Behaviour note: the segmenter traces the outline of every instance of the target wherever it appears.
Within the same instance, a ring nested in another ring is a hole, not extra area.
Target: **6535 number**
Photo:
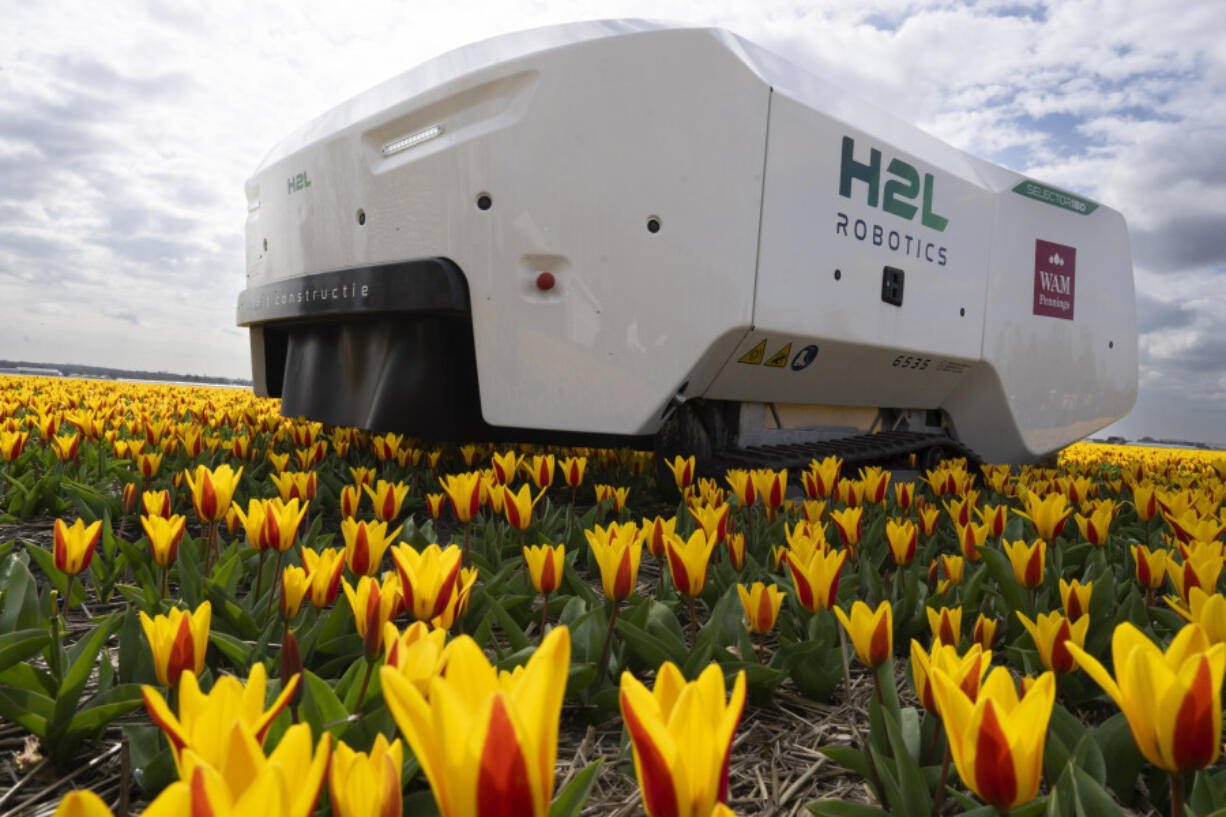
[[[927,368],[933,360],[930,358],[907,355],[899,355],[892,362],[892,367],[921,371]]]

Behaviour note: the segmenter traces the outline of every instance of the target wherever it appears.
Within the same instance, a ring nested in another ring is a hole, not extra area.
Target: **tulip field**
[[[25,377],[0,379],[0,815],[280,815],[496,817],[815,815],[830,817],[993,815],[1226,817],[1221,700],[1226,662],[1226,453],[1079,443],[1062,452],[1056,469],[945,462],[931,471],[847,467],[835,457],[813,462],[803,473],[731,471],[718,480],[696,478],[692,458],[656,464],[649,452],[456,443],[445,445],[280,417],[278,403],[240,390]]]

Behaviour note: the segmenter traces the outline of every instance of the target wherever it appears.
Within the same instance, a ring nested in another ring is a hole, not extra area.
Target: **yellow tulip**
[[[155,562],[162,567],[168,566],[176,560],[178,546],[185,532],[186,518],[181,515],[174,515],[167,519],[157,516],[142,515],[139,520],[149,540],[151,552]]]
[[[787,479],[787,469],[776,471],[765,469],[753,471],[752,476],[758,496],[769,513],[778,508],[782,507],[786,493]]]
[[[310,587],[310,582],[306,572],[302,567],[294,566],[287,566],[282,573],[281,591],[278,602],[280,615],[285,622],[291,621],[297,616],[304,598]]]
[[[445,629],[430,626],[423,621],[415,621],[401,633],[391,621],[384,624],[385,665],[395,669],[405,678],[415,685],[423,697],[428,695],[430,681],[442,668],[447,636]]]
[[[666,537],[666,550],[671,577],[675,586],[682,594],[692,598],[698,596],[705,587],[710,556],[716,543],[715,539],[707,536],[700,527],[692,533],[688,540],[683,540],[676,534]]]
[[[1226,559],[1222,555],[1208,548],[1203,548],[1189,552],[1182,563],[1177,563],[1168,557],[1166,568],[1168,577],[1183,601],[1188,604],[1190,590],[1194,587],[1198,587],[1207,592],[1215,589]]]
[[[53,561],[56,568],[68,576],[74,576],[87,569],[91,561],[99,538],[101,534],[102,520],[97,520],[86,527],[81,519],[77,519],[72,526],[66,525],[62,519],[56,519],[53,528]]]
[[[1130,549],[1134,560],[1136,578],[1141,585],[1150,589],[1156,589],[1162,585],[1166,576],[1168,552],[1161,548],[1151,551],[1148,546],[1133,544]]]
[[[302,554],[303,565],[307,572],[310,586],[307,594],[314,608],[321,609],[331,605],[339,594],[340,584],[345,563],[343,552],[338,549],[329,548],[319,552],[303,547]]]
[[[403,763],[402,743],[397,738],[389,744],[385,736],[379,732],[369,754],[356,752],[343,742],[338,743],[333,753],[328,783],[333,817],[402,817],[401,770]]]
[[[844,545],[855,562],[856,556],[856,547],[859,543],[861,534],[861,526],[863,511],[863,507],[852,507],[829,512],[830,519],[838,529]]]
[[[546,489],[542,488],[535,498],[532,497],[530,485],[523,484],[518,492],[514,492],[507,488],[504,492],[504,512],[509,525],[517,531],[525,531],[531,523],[534,508],[544,495]]]
[[[1051,542],[1060,534],[1064,524],[1073,511],[1068,505],[1066,497],[1059,493],[1050,493],[1043,497],[1032,491],[1026,494],[1023,501],[1026,506],[1025,512],[1014,509],[1014,513],[1031,521],[1039,539]]]
[[[933,668],[939,668],[947,674],[972,701],[976,699],[983,678],[990,668],[991,651],[982,649],[979,644],[973,644],[964,656],[958,656],[957,647],[934,640],[931,651],[927,653],[916,639],[911,640],[912,679],[917,697],[924,708],[933,712],[937,712],[931,677]]]
[[[606,529],[598,525],[592,530],[586,530],[585,534],[600,569],[602,585],[607,598],[615,603],[627,599],[635,590],[645,535],[634,523],[621,524],[613,523]]]
[[[766,633],[772,629],[777,619],[784,596],[783,592],[774,583],[767,586],[760,582],[754,582],[750,588],[738,583],[737,587],[739,596],[748,621],[749,632]]]
[[[184,749],[191,749],[204,762],[220,768],[224,766],[232,724],[239,721],[261,745],[272,722],[288,703],[300,681],[300,676],[291,676],[269,709],[265,709],[266,673],[263,664],[256,662],[252,667],[245,683],[230,675],[221,675],[207,694],[200,691],[195,673],[188,671],[184,673],[178,689],[178,716],[172,713],[166,701],[153,686],[142,686],[142,695],[151,718],[166,735],[182,777],[184,772],[181,755]]]
[[[871,466],[860,469],[860,480],[864,487],[863,502],[868,503],[880,504],[884,505],[889,482],[893,474],[876,466]]]
[[[716,505],[691,506],[689,510],[694,520],[702,529],[708,538],[714,540],[716,546],[723,542],[727,534],[727,524],[730,512],[730,506],[723,501]]]
[[[925,609],[934,641],[957,647],[961,641],[961,630],[962,606],[954,608],[943,607],[938,610],[930,607]]]
[[[963,781],[976,795],[999,810],[1008,811],[1034,798],[1038,792],[1046,732],[1055,698],[1054,675],[1045,672],[1020,699],[1008,670],[1001,666],[993,670],[980,687],[978,697],[972,700],[954,679],[938,667],[932,670],[931,680],[936,704],[945,726],[954,763]]]
[[[990,650],[994,643],[998,621],[994,618],[986,618],[983,613],[979,613],[973,627],[971,638],[973,642],[979,645],[985,650]]]
[[[461,549],[453,544],[444,549],[436,544],[430,544],[420,552],[404,542],[392,548],[393,558],[399,575],[406,608],[411,616],[419,620],[428,621],[440,615],[446,608],[455,590],[461,559]]]
[[[298,529],[308,510],[306,502],[299,508],[297,497],[284,502],[277,496],[267,501],[266,505],[264,525],[268,546],[282,553],[288,551],[296,542]]]
[[[1037,621],[1033,621],[1019,611],[1015,613],[1032,637],[1038,650],[1040,659],[1045,667],[1057,673],[1064,673],[1076,668],[1075,662],[1068,645],[1083,646],[1090,621],[1089,615],[1084,615],[1075,622],[1071,622],[1059,613],[1038,613]]]
[[[815,459],[811,461],[808,470],[804,476],[803,482],[807,493],[812,499],[827,499],[833,495],[840,477],[843,460],[838,457],[831,455],[819,462]]]
[[[587,462],[587,457],[583,456],[577,457],[568,457],[563,460],[560,465],[566,484],[573,489],[579,486],[582,482]]]
[[[1179,773],[1207,767],[1215,762],[1221,748],[1222,711],[1221,692],[1226,661],[1226,644],[1210,645],[1204,631],[1194,623],[1182,628],[1164,652],[1131,623],[1125,622],[1116,626],[1112,642],[1113,662],[1116,674],[1114,680],[1099,661],[1075,644],[1069,648],[1076,661],[1115,702],[1125,714],[1135,742],[1146,759],[1168,772]]]
[[[735,494],[740,508],[749,508],[756,502],[757,492],[753,478],[748,471],[741,469],[731,469],[726,472],[725,479]]]
[[[894,562],[900,567],[908,565],[914,560],[918,541],[918,529],[914,522],[908,519],[901,521],[891,518],[886,522],[886,536]]]
[[[1075,622],[1088,612],[1092,593],[1092,581],[1082,584],[1075,578],[1071,583],[1062,578],[1059,581],[1059,590],[1063,608],[1070,623]]]
[[[372,577],[364,576],[359,579],[357,589],[353,588],[346,580],[342,580],[342,585],[353,612],[357,634],[363,639],[364,653],[368,661],[373,662],[382,649],[383,625],[393,617],[395,609],[399,601],[397,584],[394,580],[390,585],[386,582],[382,584]]]
[[[111,811],[97,794],[88,789],[77,789],[70,792],[63,797],[52,817],[114,817]]]
[[[1074,515],[1074,519],[1084,539],[1097,547],[1106,544],[1110,524],[1114,516],[1114,508],[1110,504],[1096,508],[1088,517],[1079,513]]]
[[[830,550],[814,549],[806,561],[789,554],[784,554],[801,607],[814,614],[820,609],[830,609],[836,599],[840,574],[847,557],[846,550]]]
[[[387,530],[387,523],[382,521],[356,521],[350,517],[341,520],[341,530],[345,543],[345,562],[351,572],[356,576],[372,576],[379,572],[385,551],[394,542],[403,528],[399,526],[388,535]]]
[[[436,628],[449,631],[453,624],[468,611],[472,590],[478,577],[478,570],[474,568],[461,568],[457,576],[456,589],[443,612],[438,616],[431,620],[431,624]]]
[[[194,472],[188,471],[183,472],[191,492],[192,500],[198,519],[205,524],[224,520],[242,475],[242,466],[235,472],[227,463],[211,470],[203,465],[198,465]]]
[[[649,817],[709,817],[716,804],[728,799],[728,781],[726,776],[733,738],[743,710],[746,693],[745,671],[738,672],[730,697],[725,701],[725,680],[718,664],[710,664],[695,681],[687,683],[678,668],[669,661],[659,668],[653,689],[649,690],[628,672],[622,674],[620,688],[620,708],[632,743],[636,774],[643,797],[644,809]]]
[[[673,474],[678,491],[684,493],[686,488],[693,482],[696,458],[692,456],[683,459],[679,454],[671,461],[665,460],[665,464]]]
[[[874,610],[862,601],[858,600],[852,604],[850,617],[837,606],[833,609],[837,617],[851,639],[858,658],[866,667],[875,668],[888,660],[892,652],[893,640],[893,631],[892,608],[888,601],[884,601]]]
[[[1046,541],[1039,539],[1028,546],[1023,540],[1012,542],[1002,540],[1001,545],[1009,559],[1017,582],[1020,586],[1027,589],[1036,587],[1043,583]]]
[[[546,455],[536,455],[532,456],[531,477],[538,489],[546,489],[552,485],[556,469],[556,457],[552,454]]]
[[[969,522],[965,524],[955,523],[955,528],[963,557],[969,562],[977,562],[981,557],[980,551],[986,542],[989,529],[987,525]]]
[[[553,790],[557,748],[558,724],[569,666],[570,640],[568,628],[560,626],[550,631],[522,669],[499,675],[475,641],[462,635],[447,647],[447,670],[430,681],[428,698],[391,666],[380,669],[383,693],[392,714],[429,781],[442,817],[466,817],[504,815],[519,817],[547,817]]]
[[[481,472],[467,472],[456,475],[446,475],[440,478],[440,483],[451,501],[453,510],[459,522],[467,523],[476,515],[480,508],[481,490]]]
[[[1187,621],[1201,625],[1210,644],[1226,643],[1226,597],[1219,593],[1210,594],[1198,587],[1194,587],[1190,589],[1187,607],[1181,605],[1179,600],[1168,596],[1165,601],[1182,617]]]
[[[373,491],[370,486],[363,485],[364,492],[371,497],[376,518],[384,522],[389,522],[393,520],[399,515],[402,504],[410,488],[402,482],[390,483],[384,480],[378,480]]]
[[[211,620],[211,603],[206,600],[192,613],[176,608],[171,608],[166,616],[159,615],[152,618],[140,610],[141,623],[153,654],[156,673],[160,683],[168,687],[176,686],[185,670],[198,675],[203,667]]]
[[[559,588],[565,563],[565,548],[562,543],[554,547],[544,545],[524,546],[523,552],[529,575],[536,590],[547,597]]]

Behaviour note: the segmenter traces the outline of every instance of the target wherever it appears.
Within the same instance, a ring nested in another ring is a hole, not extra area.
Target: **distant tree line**
[[[131,370],[81,364],[70,364],[4,360],[0,359],[0,371],[24,368],[50,370],[57,370],[62,376],[113,379],[133,379],[157,381],[166,381],[220,385],[250,386],[253,382],[249,379],[228,378],[191,374],[175,373],[164,371],[153,372],[140,370]]]

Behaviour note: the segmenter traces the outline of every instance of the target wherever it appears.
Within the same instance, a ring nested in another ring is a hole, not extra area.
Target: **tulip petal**
[[[480,763],[476,796],[477,813],[485,817],[523,817],[543,813],[537,808],[532,775],[529,769],[529,760],[525,755],[525,748],[515,728],[507,708],[505,694],[500,692],[492,700]]]
[[[678,793],[674,787],[673,772],[675,748],[672,738],[656,714],[653,718],[650,696],[638,694],[639,690],[623,681],[620,695],[623,718],[632,741],[637,775],[643,795],[644,807],[650,817],[676,817],[679,813]]]

